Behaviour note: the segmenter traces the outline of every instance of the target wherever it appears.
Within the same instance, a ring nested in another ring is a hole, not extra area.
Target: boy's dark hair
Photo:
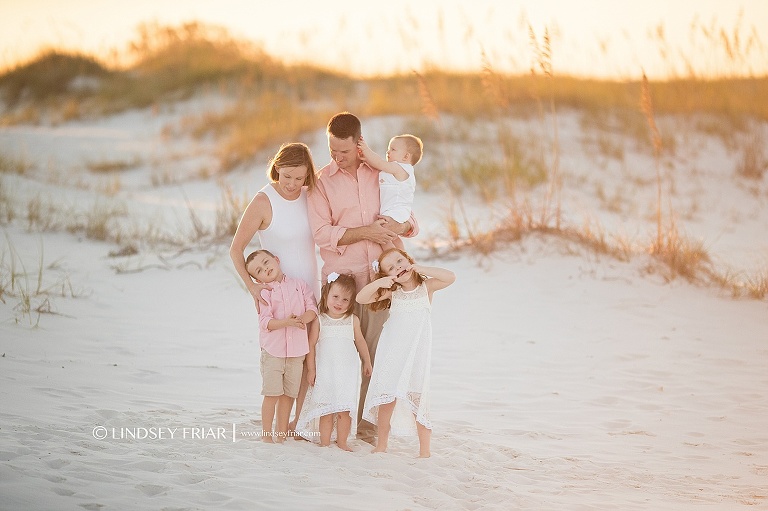
[[[349,307],[344,313],[344,317],[348,317],[353,312],[355,304],[356,284],[354,277],[349,274],[340,274],[335,281],[329,283],[327,282],[322,286],[320,299],[318,303],[318,312],[323,313],[328,313],[327,297],[333,284],[338,284],[346,291],[350,292],[351,296]]]
[[[352,137],[353,140],[356,144],[361,135],[361,122],[356,116],[348,112],[342,112],[333,116],[330,120],[327,127],[327,133],[339,139],[344,139]]]
[[[251,253],[246,257],[245,262],[246,270],[247,272],[247,267],[250,262],[256,257],[260,254],[266,254],[274,258],[276,258],[276,256],[269,251],[264,249],[260,249]]]

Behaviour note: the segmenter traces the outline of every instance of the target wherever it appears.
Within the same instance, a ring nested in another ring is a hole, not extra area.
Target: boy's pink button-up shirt
[[[267,326],[271,319],[286,319],[292,314],[299,316],[310,310],[318,313],[314,295],[309,285],[302,280],[284,276],[283,281],[270,283],[271,290],[266,289],[262,290],[261,295],[268,305],[261,304],[259,315],[259,322],[260,330],[259,335],[261,347],[271,355],[277,357],[297,357],[305,355],[309,352],[307,329],[302,329],[295,327],[282,328],[270,331]]]
[[[322,270],[322,282],[326,282],[327,275],[332,272],[354,274],[358,291],[373,278],[371,263],[378,258],[386,247],[367,240],[349,245],[337,245],[347,229],[371,225],[380,213],[379,172],[363,163],[358,167],[356,180],[350,173],[339,168],[336,161],[332,161],[321,169],[315,189],[308,195],[308,210],[310,226],[324,264]],[[410,235],[418,234],[418,226],[412,214],[410,219],[413,229]],[[398,237],[393,245],[402,249],[404,245]]]

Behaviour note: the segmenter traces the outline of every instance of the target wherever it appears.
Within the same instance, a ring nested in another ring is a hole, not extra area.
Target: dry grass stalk
[[[656,125],[652,100],[648,80],[643,71],[641,90],[641,109],[647,121],[651,136],[654,153],[654,157],[656,169],[657,197],[656,213],[657,227],[657,234],[656,245],[661,247],[663,234],[662,231],[662,187],[661,164],[660,160],[662,148],[662,138]]]
[[[768,270],[765,270],[753,276],[746,279],[746,288],[748,295],[752,298],[761,300],[768,296]]]
[[[669,227],[663,234],[662,239],[652,244],[649,249],[650,253],[663,261],[672,272],[669,277],[671,281],[679,275],[691,281],[700,280],[702,275],[707,273],[705,267],[711,260],[702,242],[693,242],[681,236],[678,231],[676,223],[671,218]]]
[[[750,135],[746,143],[743,145],[740,159],[737,164],[736,171],[739,176],[756,180],[761,180],[768,169],[768,156],[766,156],[765,141],[758,127]]]
[[[530,41],[536,58],[536,64],[545,77],[549,86],[549,103],[553,137],[552,144],[552,158],[545,197],[541,213],[542,223],[549,217],[553,201],[555,209],[554,217],[556,230],[561,228],[561,191],[562,181],[559,168],[560,162],[559,133],[555,103],[554,78],[552,59],[552,43],[548,27],[545,27],[542,43],[540,45],[531,25],[528,25]],[[532,75],[537,74],[533,65],[530,70]]]
[[[493,68],[484,50],[481,54],[482,63],[481,78],[481,83],[484,89],[504,111],[509,107],[509,100],[503,89],[503,79]]]
[[[234,234],[237,228],[240,218],[248,203],[249,197],[247,193],[243,193],[240,197],[236,196],[230,185],[219,183],[222,190],[222,199],[217,208],[214,232],[214,236],[218,238],[231,238]]]
[[[424,77],[419,72],[413,71],[417,79],[419,96],[422,103],[422,113],[428,118],[433,121],[439,121],[440,119],[439,111],[437,107],[434,99]]]

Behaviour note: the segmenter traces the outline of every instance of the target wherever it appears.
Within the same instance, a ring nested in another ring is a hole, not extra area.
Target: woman
[[[257,233],[262,249],[268,250],[279,258],[281,268],[287,276],[305,280],[318,298],[320,293],[318,269],[314,241],[308,220],[307,205],[307,193],[316,186],[316,172],[309,148],[304,143],[289,143],[282,145],[269,164],[267,175],[271,182],[259,191],[250,202],[243,214],[230,247],[230,256],[237,272],[253,298],[256,308],[260,311],[260,302],[267,303],[260,297],[261,290],[268,286],[254,282],[246,270],[244,254],[246,247]],[[290,423],[290,431],[294,430],[307,390],[307,367],[305,362],[303,371],[294,420]],[[317,322],[313,321],[309,326],[311,335],[316,335]]]
[[[286,275],[307,281],[317,298],[319,294],[319,278],[314,242],[307,215],[307,193],[314,188],[316,181],[315,169],[309,148],[303,143],[283,144],[270,162],[267,173],[271,182],[257,193],[244,211],[230,247],[230,256],[237,271],[254,300],[257,311],[260,307],[260,293],[266,286],[253,282],[245,267],[244,250],[258,232],[261,248],[268,250],[279,258],[281,266]]]

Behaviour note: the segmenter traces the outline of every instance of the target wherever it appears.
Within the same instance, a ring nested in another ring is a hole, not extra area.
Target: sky
[[[226,27],[232,35],[255,42],[270,54],[289,62],[309,62],[359,76],[405,73],[430,67],[476,71],[487,65],[498,71],[527,73],[536,59],[532,34],[541,48],[546,31],[551,37],[553,71],[557,74],[625,79],[636,78],[644,71],[653,79],[685,75],[689,68],[699,75],[768,75],[768,0],[623,0],[378,0],[354,2],[347,0],[0,0],[0,70],[35,56],[43,47],[84,51],[103,58],[115,50],[123,53],[142,21],[174,25],[195,20]],[[728,57],[722,33],[732,48],[732,57]]]

